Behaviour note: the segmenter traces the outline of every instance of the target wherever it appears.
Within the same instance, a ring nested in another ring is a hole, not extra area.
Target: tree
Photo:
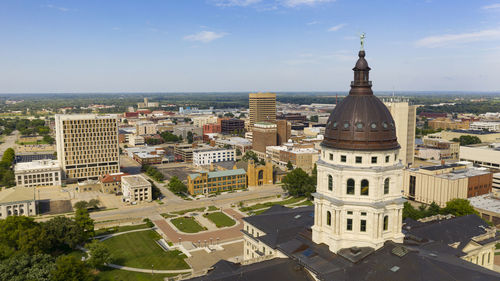
[[[193,143],[193,133],[190,131],[187,132],[187,137],[186,137],[189,144]]]
[[[23,253],[34,254],[42,252],[42,246],[44,242],[41,234],[42,234],[39,224],[33,220],[35,219],[24,216],[10,216],[0,221],[0,260],[10,257],[16,253]]]
[[[77,209],[87,209],[89,206],[88,202],[83,200],[81,201],[79,201],[74,204],[74,208]]]
[[[43,137],[43,141],[49,144],[54,144],[55,141],[54,138],[53,139],[50,135],[46,135]]]
[[[226,117],[228,117],[233,118],[234,116],[234,114],[230,112],[228,112],[223,115]]]
[[[4,186],[9,187],[15,186],[15,176],[13,171],[11,170],[5,170],[2,174],[2,179],[1,177],[0,185]]]
[[[252,160],[256,163],[258,163],[259,159],[256,153],[252,151],[247,151],[243,157],[242,158],[243,161],[247,161]]]
[[[91,281],[95,280],[95,279],[91,272],[89,267],[83,262],[79,260],[73,256],[60,256],[56,261],[55,267],[51,274],[51,280],[56,281]]]
[[[21,281],[27,280],[50,281],[50,274],[55,268],[54,258],[47,254],[18,254],[0,262],[0,280]]]
[[[463,135],[458,138],[459,139],[455,138],[451,140],[455,142],[460,142],[460,145],[463,146],[472,144],[476,144],[481,143],[481,141],[477,136]]]
[[[471,214],[478,214],[470,204],[470,202],[466,199],[462,199],[456,198],[458,199],[453,199],[447,202],[445,208],[444,208],[440,211],[445,214],[451,214],[455,216],[463,216]]]
[[[104,264],[111,263],[112,261],[112,257],[110,253],[108,248],[102,243],[97,240],[94,240],[86,246],[89,250],[89,253],[90,257],[87,261],[90,266],[94,268],[99,268],[103,266]]]
[[[88,204],[88,208],[96,209],[98,208],[100,204],[100,200],[98,199],[92,199],[90,200],[89,200]]]
[[[7,148],[4,153],[2,157],[1,162],[7,163],[10,165],[8,166],[12,165],[15,159],[15,153],[13,148]]]
[[[61,216],[58,216],[54,218],[45,222],[41,223],[41,225],[44,235],[43,239],[46,246],[50,249],[50,253],[67,251],[69,249],[76,249],[78,245],[83,244],[86,240],[86,236],[82,227],[73,220],[69,218]]]
[[[238,148],[236,148],[236,156],[241,156],[242,154],[241,150]]]
[[[179,194],[187,192],[187,188],[185,184],[181,181],[179,179],[177,176],[173,176],[170,180],[169,185],[168,183],[169,190],[173,192],[174,193]]]
[[[305,171],[300,168],[296,168],[287,174],[282,180],[282,188],[286,191],[292,196],[296,197],[303,196],[311,197],[311,194],[316,191],[316,186],[314,182],[312,177],[308,175]]]
[[[319,118],[318,115],[312,115],[314,116],[310,116],[310,121],[313,122],[318,122]]]
[[[293,170],[293,165],[291,161],[288,161],[286,166],[289,171]]]
[[[83,230],[86,236],[89,238],[94,236],[94,222],[90,217],[88,212],[87,209],[77,209],[75,213],[75,221]]]

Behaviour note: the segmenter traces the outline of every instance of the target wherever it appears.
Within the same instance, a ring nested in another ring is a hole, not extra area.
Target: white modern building
[[[465,146],[460,146],[460,161],[468,161],[472,163],[477,166],[496,169],[500,169],[500,143],[492,143],[490,144],[481,144]]]
[[[491,131],[500,132],[500,122],[472,122],[470,125],[470,129],[473,130],[486,130]]]
[[[123,196],[123,201],[129,203],[138,202],[142,202],[146,201],[148,202],[152,201],[152,187],[151,183],[146,180],[142,175],[131,175],[127,176],[121,176],[121,184]]]
[[[209,165],[214,162],[230,161],[234,161],[236,154],[235,149],[212,149],[210,150],[203,149],[199,150],[193,150],[193,164],[197,166],[202,166]]]
[[[22,187],[52,186],[61,186],[61,167],[58,161],[49,159],[45,159],[41,160],[37,160],[30,162],[24,162],[16,164],[14,170],[15,175],[16,185]]]
[[[13,187],[15,188],[10,188],[0,191],[0,219],[4,219],[9,216],[16,215],[29,216],[33,216],[37,214],[35,195],[35,187]]]

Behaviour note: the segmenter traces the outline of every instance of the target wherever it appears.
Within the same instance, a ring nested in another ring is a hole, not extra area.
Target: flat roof
[[[233,170],[216,171],[207,173],[209,179],[210,178],[215,178],[224,176],[228,176],[241,175],[246,174],[246,171],[243,169],[231,169]],[[201,175],[201,173],[191,173],[193,174],[189,174],[189,176],[192,180],[193,179]]]
[[[151,185],[143,176],[139,175],[129,175],[127,176],[122,176],[121,178],[122,182],[126,182],[132,186],[133,187],[138,186]]]
[[[480,195],[482,196],[477,196],[469,198],[468,199],[470,203],[474,208],[478,208],[483,210],[492,212],[496,213],[500,213],[500,197],[495,197],[493,194],[489,193],[491,194]]]
[[[496,134],[500,134],[499,132],[492,132],[480,130],[451,130],[452,132],[459,133],[472,134],[481,135]]]
[[[0,191],[0,204],[10,203],[12,202],[31,201],[35,200],[34,197],[35,199],[34,187],[14,187],[10,188],[6,188],[2,191]]]
[[[41,160],[35,160],[31,162],[21,162],[16,164],[14,170],[16,172],[33,170],[48,169],[60,169],[60,165],[58,161],[56,160],[48,159],[45,159]]]

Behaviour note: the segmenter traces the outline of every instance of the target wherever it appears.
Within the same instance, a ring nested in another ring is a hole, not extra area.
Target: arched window
[[[330,175],[328,175],[328,190],[331,191],[333,190],[333,177]]]
[[[389,187],[390,179],[388,178],[387,177],[384,181],[384,194],[388,194],[389,192]]]
[[[331,224],[331,212],[329,211],[327,211],[326,222],[326,223],[329,227]]]
[[[388,230],[388,216],[384,216],[383,223],[383,228],[384,232],[386,230]]]
[[[361,181],[361,195],[369,195],[369,181],[365,179]]]
[[[348,179],[347,182],[347,194],[352,195],[356,194],[355,193],[355,183],[354,179]]]

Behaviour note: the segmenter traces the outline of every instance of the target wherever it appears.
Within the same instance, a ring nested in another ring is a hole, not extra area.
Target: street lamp
[[[154,273],[154,270],[153,272],[154,265],[152,263],[152,271],[151,272],[153,277]]]

